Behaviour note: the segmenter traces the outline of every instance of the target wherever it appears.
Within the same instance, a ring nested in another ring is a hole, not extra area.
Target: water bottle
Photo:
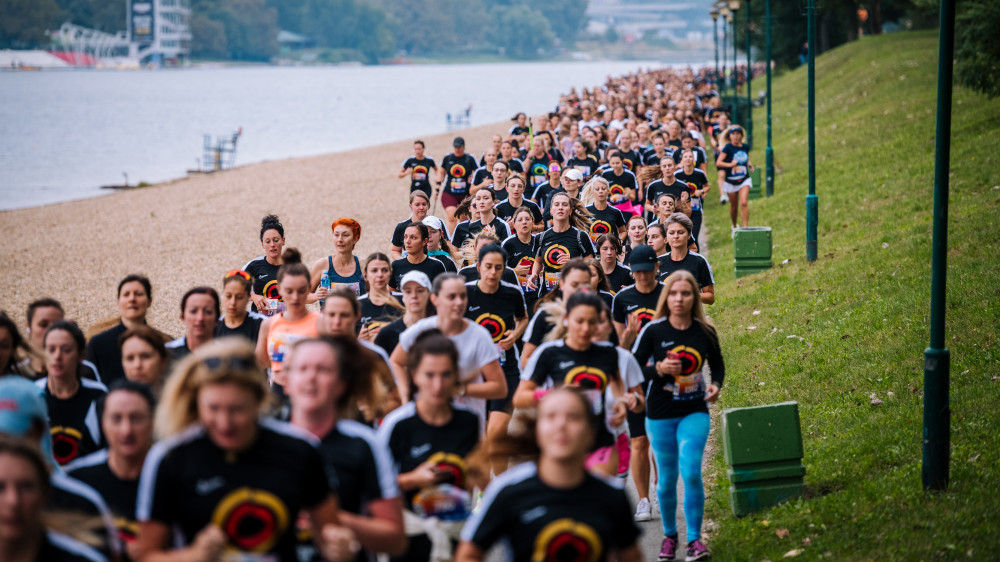
[[[329,290],[331,287],[331,281],[327,270],[323,270],[320,282],[320,287],[325,288]],[[321,309],[324,304],[324,299],[319,300]]]

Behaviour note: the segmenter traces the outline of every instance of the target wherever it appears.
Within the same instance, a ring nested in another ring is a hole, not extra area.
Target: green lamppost
[[[731,81],[730,76],[727,70],[727,58],[729,34],[729,28],[726,23],[731,20],[731,14],[727,6],[723,5],[720,8],[720,14],[723,19],[722,56],[722,70],[724,87],[723,88],[723,94],[724,96],[728,95],[728,86],[731,86]]]
[[[750,0],[745,0],[745,37],[747,68],[746,87],[747,109],[746,123],[747,137],[748,142],[751,147],[753,146],[752,95],[752,89],[751,84],[752,78],[751,45],[751,4]]]
[[[766,196],[769,197],[773,195],[774,183],[774,165],[772,143],[772,115],[771,64],[772,57],[771,48],[771,16],[770,12],[771,0],[765,0],[766,49],[766,90],[767,94],[766,103],[766,113],[767,145],[765,153],[766,163],[765,171],[766,181]]]
[[[806,261],[812,262],[816,260],[816,231],[819,224],[819,199],[816,195],[816,0],[806,0],[806,19],[808,27],[809,75],[808,81],[809,103],[809,117],[806,125],[809,129],[809,195],[806,195]]]
[[[714,81],[717,89],[719,86],[719,46],[718,41],[717,20],[720,14],[719,10],[714,5],[710,12],[713,22],[713,37],[715,61],[715,77]]]
[[[953,65],[955,9],[953,0],[940,0],[936,144],[934,191],[931,296],[930,345],[924,352],[924,396],[922,482],[925,489],[943,490],[947,487],[949,476],[950,442],[950,414],[949,397],[950,353],[945,343],[947,234]]]
[[[732,34],[733,55],[732,74],[733,95],[732,99],[733,103],[733,124],[740,124],[739,110],[738,81],[737,47],[736,16],[739,8],[740,0],[729,0],[729,6],[730,14],[728,18],[731,24]]]

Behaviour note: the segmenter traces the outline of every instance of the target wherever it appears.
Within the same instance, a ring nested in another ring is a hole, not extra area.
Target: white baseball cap
[[[583,175],[581,171],[577,169],[573,168],[566,171],[564,175],[568,180],[581,181],[583,180]]]
[[[442,219],[435,216],[426,216],[422,221],[423,224],[429,228],[437,230],[444,230],[444,223]]]
[[[412,270],[408,272],[401,278],[399,288],[403,290],[408,282],[415,282],[424,287],[429,291],[432,290],[432,286],[429,277],[423,272],[416,270]]]

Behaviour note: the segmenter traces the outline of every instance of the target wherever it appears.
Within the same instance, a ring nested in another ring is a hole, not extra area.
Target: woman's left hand
[[[501,339],[498,343],[501,349],[506,350],[504,351],[511,349],[516,342],[517,338],[513,336],[514,334],[513,330],[509,330],[504,333],[505,337]]]
[[[322,532],[321,551],[324,559],[336,562],[353,560],[360,550],[361,545],[355,533],[349,527],[330,524],[324,526]]]
[[[718,399],[720,392],[720,388],[714,383],[710,383],[707,388],[705,395],[705,401],[709,403],[715,403]]]

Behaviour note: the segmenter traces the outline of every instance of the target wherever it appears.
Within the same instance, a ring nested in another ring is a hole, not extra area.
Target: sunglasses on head
[[[203,360],[203,364],[210,370],[215,370],[221,367],[240,369],[257,369],[257,363],[255,359],[241,356],[232,356],[228,357],[208,357]]]
[[[251,275],[247,272],[242,270],[235,269],[230,271],[225,275],[225,279],[228,279],[236,277],[240,277],[248,281],[252,279]]]

